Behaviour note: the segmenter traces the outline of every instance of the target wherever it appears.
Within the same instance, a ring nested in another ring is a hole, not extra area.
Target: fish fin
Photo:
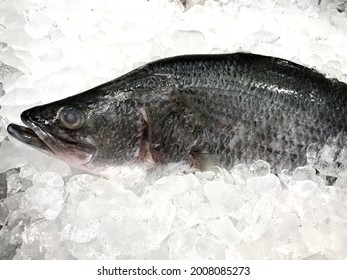
[[[147,162],[155,164],[162,164],[166,163],[165,158],[161,152],[159,151],[149,143],[145,141],[144,140],[141,144],[139,151],[138,158],[141,161]]]
[[[163,94],[164,97],[156,101],[155,104],[151,103],[144,104],[139,110],[141,117],[142,126],[141,135],[141,147],[139,151],[140,158],[145,160],[159,163],[168,161],[169,162],[184,159],[189,160],[189,151],[194,150],[204,150],[203,147],[192,148],[188,145],[191,139],[199,139],[208,123],[208,119],[202,114],[194,110],[193,105],[189,103],[189,99],[185,99],[183,92],[178,88],[172,87],[169,89],[165,89],[167,94]]]
[[[221,157],[220,155],[202,152],[195,151],[191,151],[190,154],[192,158],[191,160],[192,162],[192,167],[200,170],[203,171],[211,170],[215,168],[216,166],[220,166],[221,161]]]
[[[155,148],[157,148],[154,142],[152,144],[153,132],[151,128],[150,118],[149,117],[147,108],[143,107],[139,108],[139,109],[141,116],[141,121],[142,125],[141,132],[141,138],[140,147],[138,152],[138,156],[137,156],[139,160],[156,164],[160,164],[165,163],[165,159],[163,154]]]
[[[156,121],[156,117],[151,109],[147,107],[141,107],[139,109],[141,116],[142,127],[141,136],[146,143],[151,143],[152,145],[156,145],[156,137],[155,133],[154,122]]]

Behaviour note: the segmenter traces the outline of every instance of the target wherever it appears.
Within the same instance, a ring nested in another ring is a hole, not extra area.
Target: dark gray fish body
[[[196,164],[203,168],[207,159],[212,157],[214,163],[227,167],[240,163],[248,164],[257,159],[262,159],[270,163],[273,170],[277,172],[283,168],[290,169],[306,163],[306,148],[314,142],[318,148],[323,146],[329,137],[334,137],[347,132],[347,85],[334,79],[328,79],[323,75],[311,69],[282,59],[243,53],[217,55],[198,55],[182,56],[164,59],[150,63],[112,81],[80,94],[49,104],[30,109],[22,114],[22,121],[32,129],[47,147],[55,155],[69,153],[71,162],[90,170],[103,169],[130,161],[145,160],[156,162],[169,162],[193,159]],[[10,125],[8,131],[21,141],[29,143],[17,135],[24,131],[15,125]],[[67,120],[74,120],[76,116],[83,119],[83,123],[71,128],[64,118],[70,116]],[[33,133],[28,131],[25,138],[30,138]],[[39,143],[35,146],[42,150],[43,143]]]

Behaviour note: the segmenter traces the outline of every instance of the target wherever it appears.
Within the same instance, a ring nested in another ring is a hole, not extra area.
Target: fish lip
[[[85,152],[76,149],[75,153],[66,153],[66,144],[71,145],[75,145],[78,143],[68,142],[65,143],[57,137],[54,136],[48,132],[44,129],[34,123],[32,123],[30,118],[27,119],[22,117],[21,115],[23,123],[28,126],[23,126],[15,124],[9,124],[7,128],[8,133],[17,140],[34,148],[51,156],[67,161],[72,164],[78,166],[82,166],[87,164],[93,160],[97,153],[97,149],[91,145],[85,145],[83,146],[89,150]],[[76,160],[73,155],[80,156]]]
[[[13,137],[19,141],[30,146],[46,153],[52,154],[56,153],[48,146],[44,140],[44,139],[48,138],[46,134],[41,129],[41,132],[42,136],[38,135],[38,130],[36,126],[31,124],[30,126],[23,126],[11,123],[12,124],[9,124],[7,128],[7,132]]]
[[[49,133],[39,126],[35,124],[35,123],[31,117],[31,109],[30,109],[21,113],[20,117],[22,121],[28,128],[32,130],[35,134],[49,149],[54,155],[57,155],[56,146],[55,148],[56,145],[52,139],[51,135]]]
[[[13,136],[18,140],[22,142],[40,150],[44,150],[44,152],[48,151],[55,156],[59,157],[57,156],[63,152],[61,150],[59,146],[60,139],[52,137],[52,135],[39,126],[32,122],[33,121],[29,118],[22,117],[28,111],[24,111],[21,115],[22,122],[27,126],[23,126],[11,124],[9,126],[15,127],[22,135],[18,134]],[[45,149],[42,149],[41,146],[45,146]],[[27,139],[33,141],[24,141]],[[22,139],[20,136],[24,136]],[[19,136],[19,138],[17,137],[15,136]],[[39,145],[34,144],[40,144]]]

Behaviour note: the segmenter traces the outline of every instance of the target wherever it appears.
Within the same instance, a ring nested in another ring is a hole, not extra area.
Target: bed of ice
[[[337,151],[333,140],[315,158],[315,153],[308,155],[311,162],[317,160],[321,173],[338,179],[327,181],[317,175],[313,166],[300,167],[293,172],[284,171],[278,176],[271,174],[267,163],[259,160],[250,167],[239,165],[230,170],[217,169],[207,172],[185,173],[183,164],[171,164],[155,174],[148,174],[140,167],[122,169],[118,175],[108,179],[86,174],[19,143],[7,136],[6,127],[9,122],[20,123],[19,116],[24,109],[71,95],[112,79],[142,64],[158,58],[180,54],[233,52],[241,50],[280,57],[313,67],[330,76],[347,82],[347,1],[309,0],[218,0],[199,0],[183,1],[155,0],[110,1],[102,0],[0,0],[0,236],[0,259],[256,259],[347,259],[347,194],[346,150]],[[346,165],[338,166],[333,161],[335,153]]]

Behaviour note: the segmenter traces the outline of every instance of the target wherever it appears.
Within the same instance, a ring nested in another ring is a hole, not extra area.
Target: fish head
[[[21,120],[27,127],[14,124],[8,126],[8,133],[18,140],[48,154],[64,160],[70,164],[87,170],[93,173],[99,173],[96,169],[101,170],[105,168],[126,162],[135,158],[140,145],[142,124],[140,111],[135,100],[126,93],[103,92],[103,95],[92,90],[58,101],[26,110],[21,115]]]

